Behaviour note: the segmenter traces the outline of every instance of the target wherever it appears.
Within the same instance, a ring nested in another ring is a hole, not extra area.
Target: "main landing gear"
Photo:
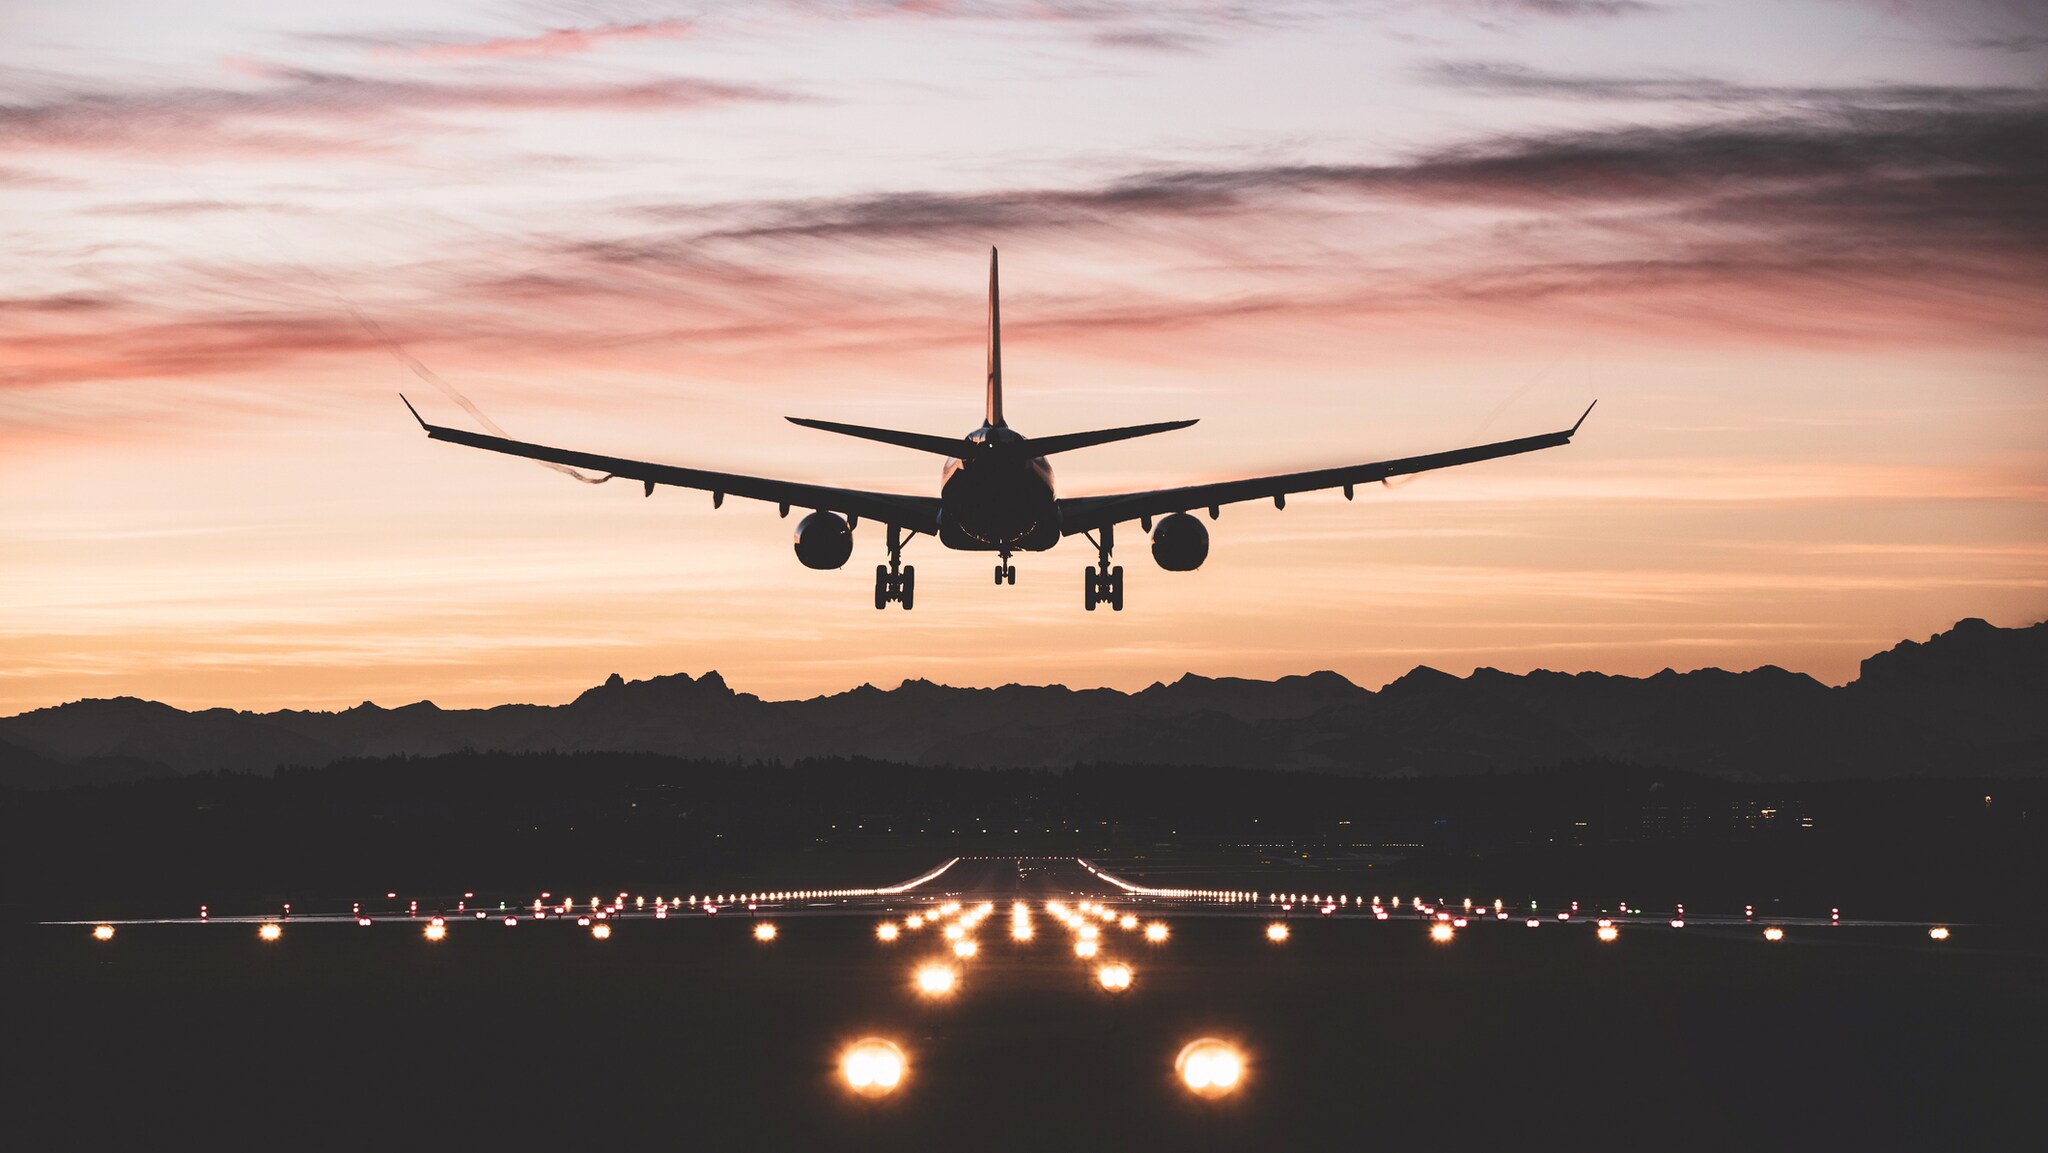
[[[1094,611],[1098,604],[1108,603],[1113,611],[1121,611],[1123,607],[1123,566],[1111,567],[1110,562],[1113,545],[1113,526],[1103,526],[1099,539],[1093,534],[1088,534],[1090,541],[1098,547],[1098,564],[1084,570],[1084,606],[1089,611]]]
[[[999,563],[994,570],[994,583],[999,586],[1006,584],[1014,586],[1016,579],[1016,567],[1009,562],[1011,553],[1006,549],[1001,551]]]
[[[914,601],[915,567],[900,565],[903,542],[901,528],[892,524],[888,529],[887,543],[889,562],[886,566],[878,565],[876,569],[874,602],[876,610],[882,610],[890,603],[900,603],[905,611],[912,610]]]

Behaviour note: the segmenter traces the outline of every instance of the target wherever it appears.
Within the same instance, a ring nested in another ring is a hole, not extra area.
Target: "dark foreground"
[[[780,918],[778,940],[757,943],[743,914],[625,922],[607,942],[570,923],[452,922],[447,940],[428,944],[415,923],[293,925],[267,945],[245,924],[126,926],[107,944],[72,926],[15,929],[4,1024],[6,1113],[17,1132],[57,1135],[22,1147],[113,1147],[181,1138],[292,1148],[366,1140],[397,1147],[588,1146],[772,1149],[1350,1149],[1393,1145],[1639,1148],[2038,1148],[2036,1094],[2048,1067],[2048,963],[2022,928],[1964,929],[1938,946],[1919,928],[1805,928],[1770,946],[1750,926],[1630,927],[1613,945],[1596,942],[1589,924],[1478,923],[1445,946],[1428,941],[1420,924],[1296,915],[1289,942],[1269,944],[1260,917],[1175,917],[1164,945],[1107,926],[1104,955],[1132,962],[1137,983],[1118,1001],[1101,993],[1042,900],[1117,896],[1073,866],[1019,875],[1009,862],[965,862],[936,889],[977,891],[996,903],[953,998],[935,1003],[916,994],[910,972],[946,944],[928,931],[885,945],[873,936],[878,916]],[[1223,1102],[1191,1100],[1171,1068],[1181,1044],[1205,1034],[1237,1041],[1252,1062],[1241,1091]],[[868,1104],[844,1093],[835,1062],[842,1045],[865,1034],[892,1038],[910,1053],[910,1074],[894,1097]],[[1009,940],[1009,902],[1031,900],[1037,936],[1027,945]]]

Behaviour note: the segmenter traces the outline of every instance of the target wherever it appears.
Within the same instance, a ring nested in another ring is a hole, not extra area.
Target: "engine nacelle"
[[[1151,540],[1152,553],[1159,566],[1168,571],[1193,571],[1206,561],[1209,549],[1209,534],[1207,528],[1195,517],[1186,513],[1174,513],[1160,520],[1154,530]]]
[[[853,546],[852,530],[847,521],[835,513],[819,511],[804,517],[797,525],[794,537],[794,548],[799,561],[810,569],[825,570],[841,568],[850,557]]]

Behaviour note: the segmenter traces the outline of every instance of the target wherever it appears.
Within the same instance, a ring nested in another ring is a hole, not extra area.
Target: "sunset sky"
[[[736,688],[779,699],[913,679],[1138,687],[1187,672],[1264,677],[1330,668],[1373,688],[1417,665],[1624,672],[1777,664],[1841,683],[1870,652],[1977,615],[2006,626],[2048,618],[2048,4],[2033,0],[1406,0],[1169,5],[1142,0],[923,3],[301,3],[13,0],[0,23],[0,713],[114,694],[240,708],[563,701],[606,677],[720,670]],[[1056,458],[1064,496],[1357,462],[1557,429],[1601,399],[1575,445],[1372,489],[1225,508],[1203,570],[1167,574],[1126,529],[1127,611],[1081,611],[1085,542],[1020,557],[1015,588],[991,585],[992,558],[915,542],[916,611],[871,608],[882,534],[866,525],[844,570],[803,569],[773,505],[575,481],[531,463],[425,440],[397,399],[402,390],[437,423],[475,422],[375,335],[382,331],[516,437],[663,462],[933,495],[937,458],[789,426],[785,414],[958,435],[980,421],[986,249],[1003,250],[1007,417],[1027,435],[1198,416],[1194,429]]]

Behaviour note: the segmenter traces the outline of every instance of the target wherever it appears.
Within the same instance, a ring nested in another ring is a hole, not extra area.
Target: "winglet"
[[[424,430],[429,428],[424,420],[420,416],[407,398],[400,394],[402,401]]]
[[[1574,435],[1597,403],[1597,399],[1588,405],[1588,407],[1567,433],[1567,437]]]

